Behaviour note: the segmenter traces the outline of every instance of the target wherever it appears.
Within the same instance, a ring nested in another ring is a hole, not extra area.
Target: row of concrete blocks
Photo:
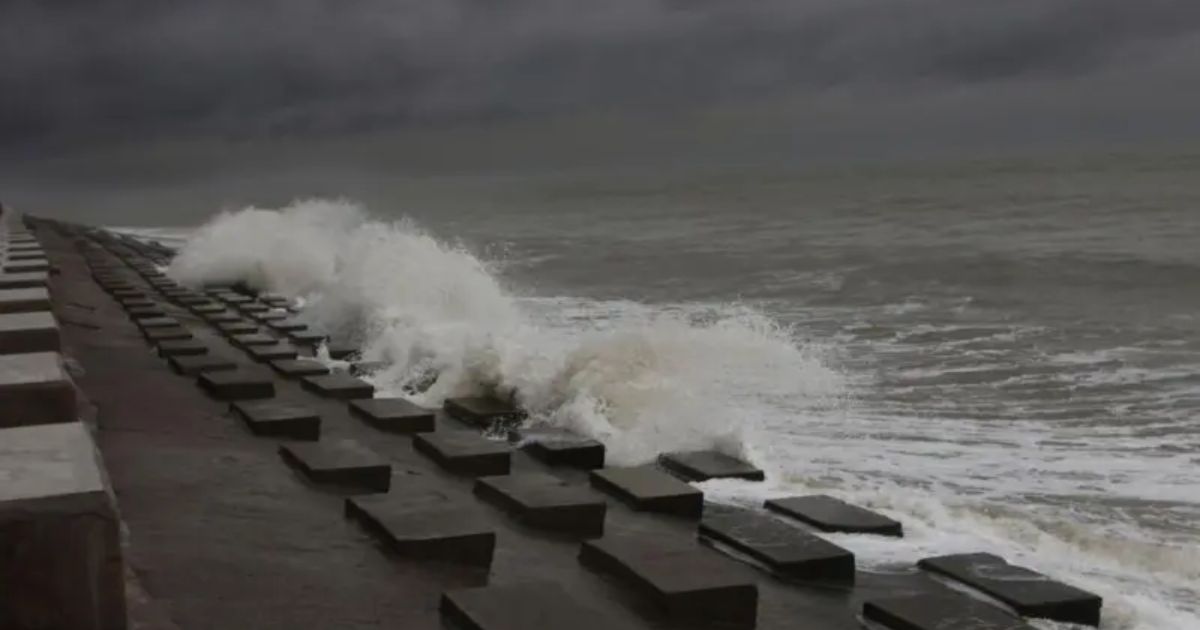
[[[400,399],[375,399],[370,384],[345,374],[330,374],[322,364],[304,359],[254,356],[252,348],[275,343],[269,335],[255,340],[238,336],[262,334],[228,326],[221,330],[255,359],[270,361],[280,374],[302,378],[306,389],[324,396],[349,399],[351,413],[384,430],[416,434],[413,447],[455,473],[477,476],[474,494],[514,514],[524,525],[586,537],[601,536],[607,504],[589,491],[545,474],[509,475],[509,447],[470,432],[434,432],[434,413]],[[761,471],[716,452],[665,454],[658,467],[593,470],[591,484],[637,509],[699,519],[700,541],[731,548],[779,577],[804,581],[853,581],[854,555],[820,538],[755,511],[704,505],[702,492],[664,472],[689,480],[720,478],[762,479]],[[726,622],[752,628],[757,610],[757,590],[719,558],[667,541],[609,535],[581,546],[580,562],[623,578],[650,597],[672,618]],[[387,494],[347,499],[345,511],[401,554],[489,566],[496,537],[470,505],[416,508]],[[1100,598],[985,554],[964,554],[923,560],[919,566],[963,583],[1010,607],[1016,614],[1095,624],[1099,618]],[[319,440],[320,417],[306,406],[257,400],[274,396],[270,379],[234,370],[201,370],[199,381],[213,396],[234,401],[234,409],[256,435]],[[532,613],[537,619],[590,620],[597,627],[611,627],[601,613],[580,610],[568,597],[547,602],[542,588],[492,587],[446,594],[442,606],[447,616],[472,628],[506,627]],[[361,445],[282,444],[281,457],[314,482],[354,486],[363,491],[387,492],[390,487],[391,465]],[[864,605],[863,617],[893,628],[939,627],[947,622],[976,624],[981,628],[1017,627],[1011,614],[965,597],[946,596],[871,600]],[[821,530],[902,536],[900,523],[825,495],[767,501],[766,508]],[[600,469],[604,462],[602,444],[552,433],[525,441],[532,454],[552,463]],[[445,406],[450,415],[475,426],[494,428],[513,424],[522,414],[501,400],[450,399]],[[512,599],[524,593],[533,607],[512,607]],[[169,340],[159,342],[160,354],[176,350]],[[232,304],[254,303],[238,298]]]
[[[17,630],[64,628],[87,630],[117,630],[125,627],[124,571],[120,553],[118,523],[107,478],[90,431],[77,417],[76,390],[64,367],[61,336],[48,289],[50,265],[35,235],[11,224],[11,216],[0,240],[0,478],[0,609],[0,629]]]

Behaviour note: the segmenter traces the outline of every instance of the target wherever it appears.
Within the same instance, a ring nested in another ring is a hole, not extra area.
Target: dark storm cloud
[[[11,145],[64,136],[202,132],[249,136],[401,127],[413,121],[485,120],[602,108],[660,108],[867,87],[876,95],[908,96],[987,84],[1020,84],[1037,91],[1064,81],[1100,81],[1100,93],[1124,98],[1135,79],[1139,89],[1154,89],[1160,80],[1178,90],[1182,70],[1200,68],[1200,1],[1177,0],[295,0],[186,2],[182,0],[0,0],[0,143]]]

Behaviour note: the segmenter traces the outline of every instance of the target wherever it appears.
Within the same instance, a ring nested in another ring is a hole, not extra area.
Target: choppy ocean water
[[[447,395],[492,388],[515,393],[540,421],[570,427],[606,440],[616,461],[639,462],[662,450],[711,446],[746,455],[771,472],[768,483],[709,482],[704,489],[724,501],[753,503],[769,497],[818,490],[875,508],[906,522],[904,541],[839,536],[870,570],[896,571],[931,553],[989,550],[1105,596],[1105,628],[1200,629],[1200,156],[1109,156],[1062,160],[1017,160],[803,172],[754,168],[659,173],[446,179],[404,183],[373,194],[368,208],[351,199],[298,202],[281,210],[231,210],[198,229],[143,229],[141,233],[185,245],[171,273],[184,280],[240,279],[304,298],[316,323],[362,342],[369,356],[391,362],[376,384],[394,391],[433,372],[442,375],[417,401],[434,405]]]

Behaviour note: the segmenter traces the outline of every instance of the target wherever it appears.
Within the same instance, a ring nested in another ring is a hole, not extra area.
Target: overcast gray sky
[[[965,145],[981,149],[1187,139],[1200,133],[1200,2],[1191,0],[413,0],[0,0],[0,158],[26,182],[71,172],[84,179],[200,177],[230,160],[302,162],[310,169],[330,163],[385,169],[481,170],[517,164],[586,164],[684,154],[713,160],[822,155],[856,158]],[[134,155],[153,156],[153,163],[121,168]]]

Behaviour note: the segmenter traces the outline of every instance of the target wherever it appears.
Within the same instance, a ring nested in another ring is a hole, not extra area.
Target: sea
[[[185,282],[242,281],[301,300],[312,323],[362,346],[366,358],[386,365],[371,377],[380,389],[432,406],[451,395],[490,393],[513,397],[532,412],[532,422],[567,428],[605,441],[613,464],[641,464],[666,451],[712,448],[747,458],[768,472],[766,483],[717,481],[700,484],[712,500],[755,506],[772,497],[821,492],[883,512],[905,523],[905,539],[830,534],[829,539],[854,551],[863,571],[907,571],[922,556],[985,550],[1104,596],[1103,629],[1200,630],[1200,153],[1112,153],[819,167],[748,165],[402,178],[362,190],[255,206],[235,198],[195,225],[142,226],[132,232],[181,247],[168,272]]]

